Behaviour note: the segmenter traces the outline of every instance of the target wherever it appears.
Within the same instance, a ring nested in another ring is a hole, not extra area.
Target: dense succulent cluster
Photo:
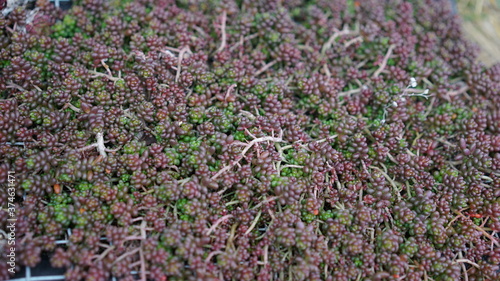
[[[477,48],[463,38],[459,21],[444,0],[310,1],[248,0],[148,0],[126,1],[80,0],[66,13],[55,8],[46,0],[39,0],[34,7],[17,7],[0,18],[0,183],[6,187],[8,170],[17,175],[17,251],[20,265],[36,266],[44,253],[50,253],[52,266],[66,269],[66,280],[105,280],[113,276],[122,280],[301,280],[496,280],[500,277],[500,126],[500,64],[487,69],[476,60]],[[0,280],[9,278],[4,254],[0,258]],[[0,226],[4,230],[8,213],[1,209]],[[5,191],[0,194],[2,207],[8,202]]]

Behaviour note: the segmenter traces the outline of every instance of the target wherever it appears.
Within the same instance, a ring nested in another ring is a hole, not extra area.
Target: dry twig
[[[216,52],[218,53],[224,50],[226,45],[226,39],[227,41],[226,34],[226,28],[227,12],[225,11],[223,11],[222,18],[221,31],[222,41],[220,46],[217,50]]]
[[[482,233],[485,236],[491,240],[496,246],[500,246],[500,244],[497,240],[497,239],[487,232],[484,229],[477,225],[473,222],[471,222],[471,226]],[[453,210],[454,213],[463,218],[470,221],[470,218],[469,218],[464,215],[459,211],[455,210]]]
[[[248,143],[236,142],[232,144],[239,145],[243,145],[246,147],[241,151],[242,156],[240,157],[235,161],[219,170],[213,177],[212,175],[212,180],[216,179],[219,176],[226,171],[230,169],[236,165],[242,157],[244,157],[247,151],[254,145],[261,142],[271,141],[272,142],[283,142],[282,135],[283,137],[283,131],[280,131],[280,133],[278,137],[273,137],[271,136],[256,138]],[[247,131],[251,136],[253,134],[251,134]]]
[[[357,32],[349,30],[347,27],[348,26],[344,26],[342,30],[340,30],[336,29],[335,31],[325,44],[323,46],[321,52],[322,56],[328,49],[330,49],[333,44],[338,37],[347,35],[352,34],[356,34]]]
[[[106,78],[111,81],[116,82],[120,80],[122,80],[122,78],[118,77],[113,77],[112,75],[98,72],[94,70],[89,70],[90,73],[93,74],[92,78],[98,77],[102,77]]]
[[[206,235],[210,235],[217,227],[219,224],[233,217],[233,215],[229,214],[230,215],[226,215],[220,218],[206,231]]]
[[[379,67],[375,72],[372,77],[374,78],[381,74],[387,65],[389,59],[392,54],[393,51],[395,47],[395,45],[390,45],[388,50],[382,62]]]
[[[175,80],[176,84],[177,83],[180,77],[182,63],[183,57],[186,52],[189,52],[189,47],[183,47],[180,51],[179,53],[178,60],[177,70]]]
[[[266,64],[260,69],[256,72],[255,72],[254,76],[258,76],[263,73],[275,64],[277,63],[277,60],[274,60]]]
[[[91,149],[96,147],[100,155],[104,158],[108,157],[107,156],[106,152],[115,152],[121,148],[113,149],[108,149],[105,147],[103,135],[101,132],[98,132],[96,136],[97,141],[94,143],[85,147],[78,149],[78,151],[83,151]]]

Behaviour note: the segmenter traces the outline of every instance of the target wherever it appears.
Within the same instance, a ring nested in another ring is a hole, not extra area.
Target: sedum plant
[[[65,269],[66,280],[208,280],[494,280],[499,278],[500,248],[500,64],[487,68],[477,60],[478,48],[463,38],[459,20],[445,0],[326,1],[196,0],[76,1],[69,11],[60,11],[46,0],[38,0],[35,5],[17,6],[0,17],[0,184],[6,189],[9,170],[15,172],[18,183],[16,196],[17,224],[16,250],[19,266],[35,267],[47,254],[53,267]],[[5,255],[0,256],[0,280],[10,279]],[[5,230],[8,212],[1,209],[0,226]],[[7,205],[7,192],[0,194],[1,206]]]

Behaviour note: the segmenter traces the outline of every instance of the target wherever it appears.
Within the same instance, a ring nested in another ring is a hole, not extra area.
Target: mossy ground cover
[[[7,189],[9,172],[14,172],[18,183],[16,191],[16,250],[19,266],[36,266],[47,252],[53,267],[64,268],[66,280],[136,280],[374,280],[494,280],[499,278],[500,186],[500,64],[488,67],[477,61],[478,48],[463,38],[459,17],[452,13],[448,1],[420,0],[352,1],[348,0],[322,1],[183,1],[161,0],[119,1],[77,0],[69,11],[60,11],[44,0],[31,7],[16,7],[0,19],[0,184]],[[10,278],[4,254],[0,261],[1,280]],[[0,224],[4,230],[9,212],[0,210]],[[7,192],[0,195],[2,207],[8,202]]]

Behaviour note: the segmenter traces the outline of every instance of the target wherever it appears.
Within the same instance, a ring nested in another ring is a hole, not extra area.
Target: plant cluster
[[[452,13],[447,0],[313,1],[245,0],[148,0],[126,1],[80,0],[67,12],[57,10],[48,0],[37,0],[35,7],[16,7],[0,18],[0,183],[6,187],[7,171],[15,171],[17,178],[17,251],[20,265],[36,267],[44,252],[50,253],[52,266],[66,269],[66,280],[136,280],[399,280],[498,280],[500,276],[500,113],[500,64],[487,68],[476,60],[478,48],[463,38],[458,17]],[[0,280],[9,279],[4,254],[0,258]],[[0,209],[0,226],[4,230],[8,214]],[[0,204],[6,206],[7,192],[1,192]]]

